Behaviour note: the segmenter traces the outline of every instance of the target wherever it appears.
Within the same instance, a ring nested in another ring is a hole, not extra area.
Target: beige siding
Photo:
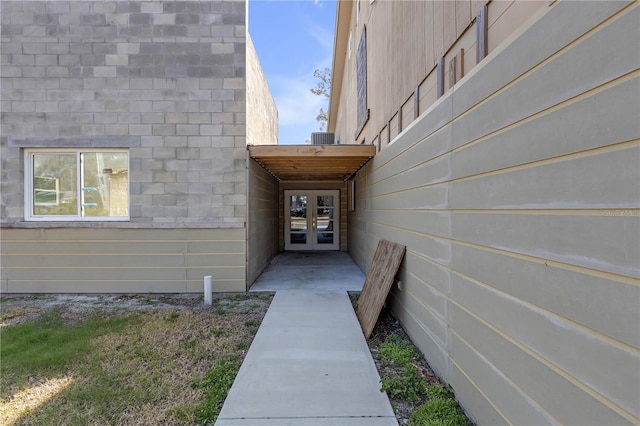
[[[211,274],[214,292],[245,291],[245,228],[223,229],[150,229],[129,228],[99,229],[89,228],[2,228],[2,291],[8,293],[200,293],[203,289],[203,277]]]
[[[371,161],[356,177],[357,209],[350,214],[349,252],[363,270],[368,270],[378,240],[382,238],[407,244],[407,253],[399,274],[403,290],[394,286],[390,300],[399,319],[435,369],[451,384],[465,409],[478,424],[640,424],[640,200],[640,129],[637,122],[640,115],[640,6],[626,2],[559,2],[537,12],[539,16],[514,34]]]
[[[436,62],[444,57],[444,87],[447,91],[453,86],[450,82],[451,64],[455,60],[457,81],[476,66],[476,35],[475,18],[481,7],[488,3],[488,50],[492,51],[548,3],[540,1],[511,0],[489,1],[485,0],[427,1],[395,1],[360,2],[361,12],[357,24],[355,12],[350,13],[350,23],[337,22],[339,26],[346,25],[351,33],[351,56],[346,52],[338,51],[335,55],[345,55],[346,72],[334,80],[341,86],[331,94],[339,98],[339,102],[332,100],[331,107],[337,110],[331,113],[330,131],[335,131],[342,143],[371,143],[391,121],[391,139],[414,120],[414,114],[403,114],[401,130],[397,120],[398,111],[406,109],[404,105],[418,87],[421,114],[437,100],[436,81]],[[355,52],[365,24],[367,28],[367,102],[371,117],[356,141],[354,136],[356,128],[356,107]],[[380,148],[384,149],[389,141],[380,141]],[[348,14],[339,15],[347,19]]]
[[[270,259],[278,252],[279,244],[279,215],[278,204],[279,200],[278,181],[254,161],[249,160],[249,188],[248,237],[247,241],[248,247],[248,261],[247,282],[248,288],[266,267]]]

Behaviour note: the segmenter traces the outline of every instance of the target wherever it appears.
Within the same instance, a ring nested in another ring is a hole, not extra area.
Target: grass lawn
[[[114,302],[106,307],[99,300],[81,310],[74,301],[42,307],[35,307],[27,303],[17,304],[11,299],[2,300],[0,315],[1,323],[0,371],[2,382],[0,393],[0,424],[53,424],[79,425],[106,424],[148,425],[153,424],[208,424],[215,420],[243,358],[269,305],[271,297],[240,295],[214,299],[214,305],[206,308],[197,300],[166,300],[148,297],[124,300],[126,304]]]

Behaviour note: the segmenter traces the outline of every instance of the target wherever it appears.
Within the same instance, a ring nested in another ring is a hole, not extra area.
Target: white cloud
[[[315,119],[318,113],[320,108],[327,103],[322,97],[312,94],[309,90],[316,85],[313,78],[305,79],[296,79],[288,77],[278,77],[271,80],[273,94],[279,111],[279,120],[281,125],[294,125],[304,123],[317,123]]]
[[[301,77],[279,76],[271,78],[269,83],[278,109],[279,119],[279,143],[284,144],[295,143],[300,144],[310,137],[311,132],[319,131],[320,125],[316,119],[321,107],[327,108],[327,100],[311,93],[310,89],[315,86],[315,79],[310,72],[307,76]]]
[[[333,31],[319,25],[313,22],[308,22],[308,32],[313,39],[324,49],[330,53],[333,48],[333,44],[334,40]]]

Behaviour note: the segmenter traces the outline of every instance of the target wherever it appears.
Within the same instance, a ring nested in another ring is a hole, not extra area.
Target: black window
[[[356,58],[357,98],[357,130],[354,137],[357,139],[369,118],[369,110],[367,107],[367,66],[366,43],[366,28],[365,26],[359,44]]]

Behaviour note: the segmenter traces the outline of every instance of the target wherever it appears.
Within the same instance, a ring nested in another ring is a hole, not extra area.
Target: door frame
[[[285,189],[284,194],[284,249],[287,251],[315,251],[340,250],[340,212],[341,194],[339,189]],[[314,219],[317,208],[316,204],[318,195],[330,195],[334,197],[333,214],[333,244],[317,244],[317,226],[314,227],[314,223],[317,224],[317,219]],[[307,238],[305,244],[292,244],[290,238],[291,223],[290,208],[291,195],[307,195]]]

